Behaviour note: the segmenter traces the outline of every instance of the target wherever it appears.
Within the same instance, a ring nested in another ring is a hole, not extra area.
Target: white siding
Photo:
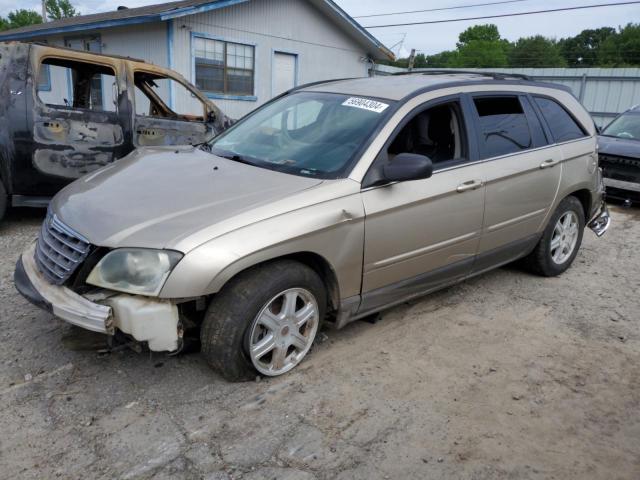
[[[274,96],[273,55],[278,51],[297,55],[297,85],[325,79],[368,76],[368,64],[363,61],[367,53],[348,35],[308,2],[299,0],[253,0],[249,2],[176,19],[172,21],[137,25],[70,34],[69,38],[99,34],[102,41],[102,53],[129,56],[174,69],[195,84],[192,48],[192,35],[198,33],[224,40],[255,45],[255,92],[251,100],[210,97],[229,117],[238,118],[246,114]],[[173,99],[174,107],[183,111],[192,108],[192,99],[186,95],[175,94]],[[171,27],[173,35],[173,63],[169,65],[168,31]],[[47,38],[50,44],[64,45],[65,35]]]
[[[298,55],[298,84],[327,79],[366,76],[368,66],[361,59],[367,55],[354,41],[309,3],[298,0],[255,0],[250,2],[174,20],[174,68],[195,84],[191,43],[192,34],[200,33],[224,40],[255,45],[255,101],[245,101],[214,98],[214,102],[229,116],[239,118],[273,97],[273,52],[281,51]]]

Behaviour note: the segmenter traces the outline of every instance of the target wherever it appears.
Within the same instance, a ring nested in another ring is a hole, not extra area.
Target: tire
[[[6,213],[8,205],[8,196],[5,188],[2,181],[0,181],[0,220],[1,222]]]
[[[571,266],[581,246],[585,225],[584,209],[580,201],[576,197],[570,196],[562,200],[553,214],[538,243],[534,249],[523,261],[524,266],[530,271],[539,275],[548,277],[560,275]],[[560,221],[567,222],[567,218],[571,220],[571,225],[575,222],[577,229],[575,236],[567,234],[574,231],[572,227],[566,231],[561,227]],[[559,237],[561,244],[556,243],[552,248],[552,241],[556,242]]]
[[[268,263],[243,272],[229,282],[212,300],[206,312],[201,329],[202,352],[210,366],[229,381],[240,381],[254,379],[258,373],[267,376],[276,376],[287,372],[299,364],[308,352],[324,317],[326,306],[326,290],[323,282],[315,271],[303,264],[290,260],[282,260]],[[288,316],[284,311],[287,304],[295,306]],[[295,328],[302,319],[302,315],[309,315],[308,320]],[[254,358],[260,356],[260,345],[265,345],[265,351],[260,358]],[[271,342],[275,345],[272,350],[266,351]],[[273,368],[267,368],[271,360]],[[303,341],[309,345],[302,348]]]

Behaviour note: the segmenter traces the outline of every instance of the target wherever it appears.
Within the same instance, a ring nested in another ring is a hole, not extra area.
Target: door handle
[[[468,191],[475,190],[483,186],[483,182],[480,180],[472,180],[464,182],[457,187],[457,192],[462,193]]]
[[[540,164],[540,169],[550,168],[558,164],[559,162],[559,160],[551,159],[547,159],[549,160],[546,160]]]

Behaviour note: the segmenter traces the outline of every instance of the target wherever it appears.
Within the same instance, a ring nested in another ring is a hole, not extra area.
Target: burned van
[[[197,89],[176,72],[139,60],[35,44],[11,42],[0,44],[0,220],[8,206],[47,206],[50,197],[73,180],[123,157],[137,147],[199,144],[210,140],[230,124],[230,120]]]

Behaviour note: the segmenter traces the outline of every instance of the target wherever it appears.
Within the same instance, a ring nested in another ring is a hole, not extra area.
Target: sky
[[[541,34],[548,37],[561,38],[574,35],[585,29],[606,26],[617,27],[632,22],[640,23],[640,4],[504,18],[438,24],[369,29],[371,33],[401,56],[406,56],[412,47],[420,53],[431,54],[445,50],[454,49],[459,33],[473,25],[487,23],[496,23],[503,38],[513,41],[521,37]],[[356,18],[363,26],[471,17],[584,5],[619,2],[624,0],[523,0],[514,3],[443,11],[364,18]],[[395,0],[335,0],[346,12],[353,16],[458,6],[491,2],[495,0]],[[84,14],[113,10],[119,5],[133,7],[157,3],[157,0],[72,0],[73,5]],[[0,15],[4,16],[17,7],[15,0],[0,0]],[[19,3],[20,8],[33,8],[40,12],[40,2],[36,0],[25,0]]]

